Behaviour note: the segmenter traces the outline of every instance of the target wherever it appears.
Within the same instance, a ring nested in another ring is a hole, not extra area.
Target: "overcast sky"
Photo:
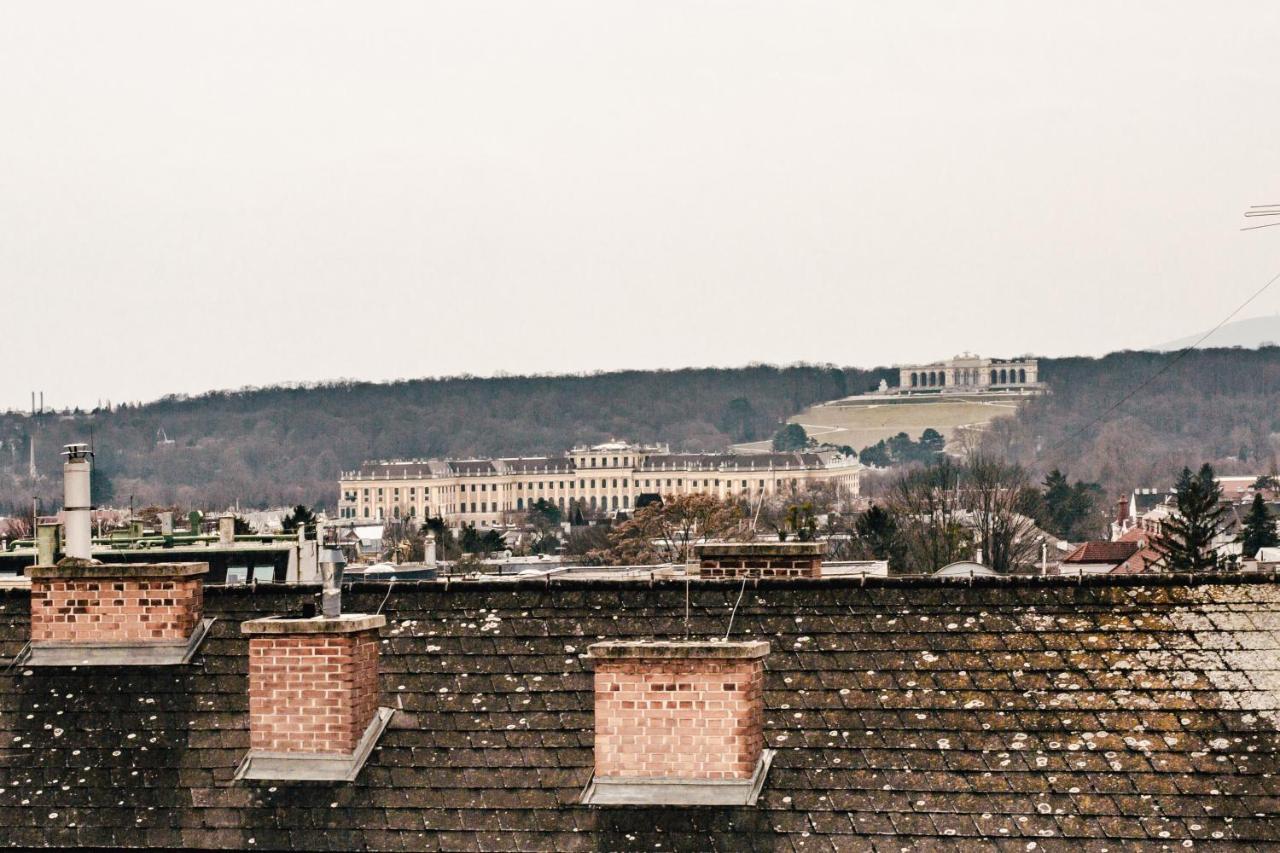
[[[1240,233],[1247,205],[1280,201],[1280,67],[1276,55],[1280,2],[745,3],[654,2],[115,3],[6,3],[0,16],[0,308],[5,359],[0,407],[26,407],[33,388],[57,406],[302,380],[598,370],[807,360],[866,366],[955,355],[1090,354],[1157,343],[1211,326],[1280,269],[1280,228]],[[1280,285],[1242,315],[1280,311]]]

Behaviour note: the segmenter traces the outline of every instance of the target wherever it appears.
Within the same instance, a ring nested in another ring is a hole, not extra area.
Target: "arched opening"
[[[936,385],[936,372],[930,371],[928,375],[928,386],[932,387]]]
[[[990,384],[995,385],[997,382],[997,373],[993,368],[990,372]]]
[[[946,383],[946,376],[945,372],[938,372],[938,383],[940,387],[945,387]]]
[[[1019,369],[1018,374],[1018,379],[1019,383],[1026,383],[1026,373],[1025,369]]]
[[[1000,373],[1000,384],[1007,384],[1008,380],[1007,374],[1007,370],[1001,368]]]
[[[910,375],[910,387],[917,387],[918,381],[918,377],[917,373],[913,372]]]

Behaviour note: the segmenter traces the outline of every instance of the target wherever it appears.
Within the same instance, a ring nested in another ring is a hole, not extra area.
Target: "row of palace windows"
[[[628,495],[599,497],[592,496],[584,499],[592,509],[630,509],[630,499]],[[460,503],[455,511],[466,513],[475,513],[500,512],[500,507],[497,501],[492,503],[492,511],[488,501]],[[382,509],[365,505],[360,514],[365,518],[383,518]],[[661,488],[664,483],[661,479],[644,481],[644,486]],[[665,485],[683,487],[684,479],[667,479]],[[402,518],[400,506],[394,504],[391,509],[393,519]],[[356,508],[343,509],[343,517],[356,517]],[[554,498],[554,503],[562,509],[566,508],[566,499],[562,497]],[[525,501],[523,497],[516,500],[516,510],[525,510]],[[406,517],[412,518],[416,516],[416,506],[408,506]],[[749,489],[749,481],[741,480],[741,487],[744,491]],[[702,487],[710,487],[712,480],[701,480]],[[691,480],[690,485],[696,489],[699,485],[699,480]],[[766,484],[760,481],[756,487],[763,492]],[[726,480],[725,485],[732,489],[734,481]],[[445,512],[454,512],[456,507],[450,505]],[[713,484],[720,486],[721,482],[718,478]],[[795,486],[797,481],[793,478],[790,483]],[[411,487],[408,491],[412,495],[414,491]],[[377,489],[380,495],[383,489]],[[532,507],[533,499],[528,503]],[[400,490],[394,489],[397,495]],[[366,497],[369,490],[365,490]]]
[[[590,467],[597,467],[597,458],[601,467],[609,467],[609,457],[590,457]],[[629,467],[631,464],[631,457],[621,457],[621,465]],[[620,457],[615,457],[612,457],[612,466],[617,468],[620,464]]]
[[[947,383],[945,371],[924,371],[910,373],[910,387],[945,387]],[[1023,367],[1019,369],[992,369],[989,374],[990,384],[1027,383],[1026,371]],[[977,378],[976,371],[962,370],[960,381],[962,385],[976,384]]]
[[[529,491],[551,489],[566,489],[566,481],[547,481],[529,484]],[[688,482],[691,488],[701,488],[721,487],[721,479],[693,479]],[[664,488],[664,479],[653,479],[637,480],[637,488]],[[685,484],[684,478],[665,478],[665,487],[683,488]],[[630,488],[630,481],[626,478],[620,480],[615,477],[612,481],[612,487]],[[579,488],[597,488],[597,479],[579,481]],[[406,487],[408,498],[416,498],[416,487]],[[392,488],[392,499],[399,500],[401,490],[398,488]],[[363,498],[367,501],[371,498],[371,490],[367,488],[363,490]],[[610,485],[610,481],[601,479],[598,486],[607,489]],[[480,492],[490,491],[488,484],[480,483],[478,488]],[[354,501],[357,495],[353,492],[343,495],[347,500]],[[376,488],[377,498],[384,498],[384,488]],[[428,489],[423,488],[423,497],[426,502],[430,500]],[[749,488],[749,480],[741,480],[741,489]],[[733,480],[725,480],[724,485],[733,489]],[[762,491],[765,487],[765,482],[761,481],[756,484]],[[517,490],[523,490],[524,483],[517,483]],[[492,491],[498,491],[498,484],[493,484]],[[476,491],[476,484],[470,484],[472,492]],[[568,487],[573,488],[573,481],[568,481]],[[565,499],[560,498],[561,505]]]

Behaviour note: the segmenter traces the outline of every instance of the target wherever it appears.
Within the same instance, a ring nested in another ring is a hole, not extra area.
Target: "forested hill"
[[[985,438],[989,447],[1042,473],[1056,466],[1076,478],[1101,483],[1112,498],[1136,487],[1170,487],[1181,467],[1211,462],[1220,474],[1275,473],[1280,442],[1280,347],[1254,349],[1217,349],[1193,351],[1180,358],[1176,353],[1120,352],[1099,359],[1071,358],[1041,360],[1041,376],[1053,391],[1023,408],[1017,418],[994,421]],[[1131,392],[1133,396],[1113,411],[1108,411]]]
[[[803,366],[634,371],[582,376],[471,378],[340,384],[216,393],[90,413],[0,416],[0,512],[28,512],[32,495],[40,494],[47,509],[56,508],[60,500],[59,452],[63,443],[93,439],[98,454],[96,503],[177,503],[185,507],[259,506],[299,503],[333,505],[338,472],[371,458],[557,453],[574,444],[618,438],[668,442],[677,450],[721,449],[729,443],[768,437],[780,420],[812,404],[871,389],[883,378],[896,383],[896,371]],[[1072,478],[1101,482],[1112,497],[1136,486],[1167,486],[1181,465],[1211,461],[1224,473],[1274,472],[1280,436],[1280,347],[1255,350],[1227,349],[1192,352],[1180,360],[1173,354],[1122,351],[1102,358],[1041,359],[1041,374],[1053,392],[1028,404],[1016,418],[995,421],[985,437],[990,446],[1041,473],[1057,465]],[[1097,424],[1093,420],[1165,367],[1169,369]],[[28,443],[34,434],[40,482],[27,478]]]
[[[191,398],[167,398],[148,404],[80,414],[0,415],[0,512],[29,512],[31,495],[40,494],[49,508],[60,502],[59,451],[68,442],[92,440],[97,454],[96,503],[177,503],[183,506],[272,505],[301,503],[330,505],[335,501],[337,473],[372,458],[534,454],[560,452],[577,443],[619,439],[668,442],[678,450],[718,450],[733,442],[768,437],[782,419],[810,404],[866,390],[897,372],[801,365],[666,371],[631,371],[577,376],[426,379],[388,383],[365,382],[213,393]],[[35,435],[37,466],[45,479],[33,484],[28,477],[28,441]]]

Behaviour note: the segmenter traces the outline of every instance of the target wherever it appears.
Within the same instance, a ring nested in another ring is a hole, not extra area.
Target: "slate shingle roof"
[[[819,467],[823,464],[822,454],[805,452],[794,453],[722,454],[703,453],[681,454],[656,454],[648,456],[638,470],[646,472],[679,471],[723,471],[731,473],[735,470],[767,470],[771,468],[783,470]]]
[[[245,650],[237,623],[264,614],[294,612],[311,593],[284,587],[208,589],[207,614],[219,617],[194,665],[185,669],[21,670],[0,673],[0,843],[19,845],[141,845],[313,850],[829,850],[961,846],[1024,850],[1181,849],[1185,841],[1254,849],[1280,844],[1280,586],[1263,577],[1220,576],[1192,585],[1184,577],[1106,577],[955,583],[919,579],[764,581],[746,587],[733,635],[768,639],[765,739],[778,751],[757,808],[680,808],[577,806],[592,765],[592,680],[581,654],[599,638],[685,636],[685,583],[566,580],[558,583],[396,584],[385,601],[382,702],[400,710],[354,784],[235,784],[231,774],[248,745]],[[689,598],[692,636],[723,636],[739,583],[693,582]],[[0,656],[16,655],[27,637],[27,593],[0,590]],[[347,596],[347,609],[373,611],[388,592],[383,585],[361,585]]]

